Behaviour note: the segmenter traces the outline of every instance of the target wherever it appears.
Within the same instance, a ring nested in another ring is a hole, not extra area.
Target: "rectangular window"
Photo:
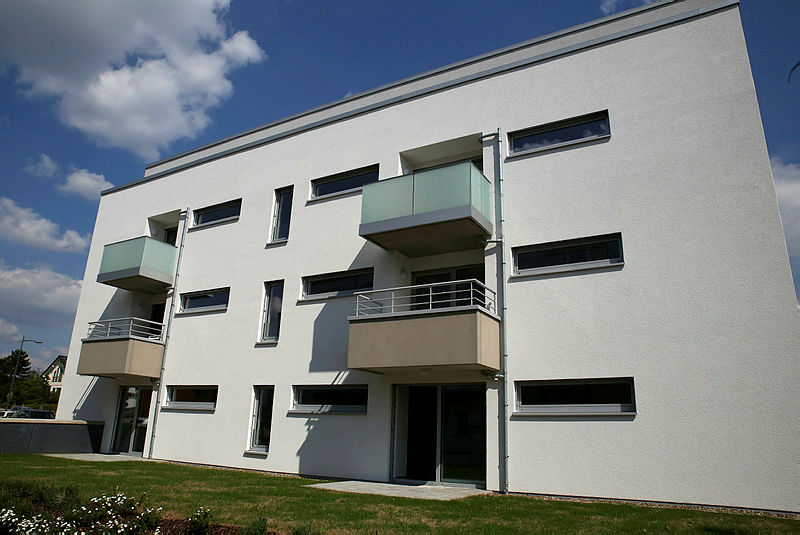
[[[373,286],[373,268],[363,270],[349,271],[306,277],[304,279],[304,295],[309,297],[313,296],[318,297],[340,295],[349,295],[359,291],[365,291],[372,290]]]
[[[239,218],[241,207],[241,198],[233,201],[228,202],[196,210],[194,212],[194,225],[197,226]]]
[[[518,382],[516,386],[517,394],[517,409],[519,413],[540,414],[622,414],[635,412],[634,382],[632,377],[615,378],[554,380]]]
[[[554,148],[606,137],[610,136],[610,126],[607,110],[587,115],[551,123],[520,131],[510,133],[509,137],[512,155]]]
[[[252,432],[250,444],[250,450],[255,451],[267,452],[269,449],[271,430],[271,423],[273,404],[274,390],[274,386],[254,386],[255,399],[253,415]]]
[[[275,242],[288,240],[293,196],[293,186],[279,189],[275,191],[275,203],[271,241]]]
[[[211,290],[182,294],[181,299],[181,310],[187,312],[198,312],[205,311],[224,310],[227,308],[229,300],[229,288],[222,288]]]
[[[167,406],[171,408],[210,410],[216,407],[218,388],[217,386],[168,386],[168,402]]]
[[[548,243],[512,249],[515,265],[515,274],[523,275],[528,274],[553,273],[567,271],[605,267],[623,263],[621,233]]]
[[[261,341],[277,341],[279,336],[283,291],[284,284],[283,281],[273,281],[265,284],[265,300],[262,331],[261,336]]]
[[[379,165],[374,165],[318,179],[312,180],[312,197],[319,197],[345,191],[356,190],[367,184],[378,181]]]
[[[368,389],[367,385],[336,385],[332,386],[294,386],[294,410],[300,412],[316,412],[367,413]]]

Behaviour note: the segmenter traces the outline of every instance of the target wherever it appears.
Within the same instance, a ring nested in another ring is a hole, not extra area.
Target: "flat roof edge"
[[[427,87],[348,111],[260,139],[211,154],[109,189],[103,190],[101,196],[153,180],[219,158],[309,130],[399,102],[493,75],[547,59],[604,43],[738,5],[741,0],[721,0],[701,8],[689,9],[681,13],[641,26],[632,27],[628,30],[581,42],[540,55],[535,55],[520,61],[515,61]],[[538,37],[457,62],[348,97],[278,120],[146,165],[146,170],[214,147],[309,115],[429,77],[567,35],[620,20],[643,12],[682,2],[686,0],[661,0]]]

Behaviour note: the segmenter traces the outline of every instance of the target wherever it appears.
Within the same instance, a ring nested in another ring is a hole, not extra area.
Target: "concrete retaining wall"
[[[103,432],[104,422],[99,422],[23,419],[0,419],[0,453],[11,454],[36,453],[86,453],[99,452]]]

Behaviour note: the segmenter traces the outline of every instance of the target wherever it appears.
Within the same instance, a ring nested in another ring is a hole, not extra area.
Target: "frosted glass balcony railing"
[[[472,162],[461,162],[380,181],[363,187],[360,235],[388,249],[396,249],[410,256],[419,256],[475,247],[475,236],[488,237],[492,232],[492,198],[490,182]],[[444,239],[456,241],[435,245],[431,242]],[[397,232],[417,228],[410,233]]]
[[[103,283],[120,288],[148,293],[162,293],[166,287],[172,284],[177,254],[177,247],[146,236],[140,237],[106,245],[104,249],[97,281]]]

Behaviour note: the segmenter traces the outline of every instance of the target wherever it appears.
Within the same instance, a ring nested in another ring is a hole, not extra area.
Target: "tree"
[[[9,395],[12,382],[14,383],[14,392],[18,391],[16,383],[27,377],[32,373],[30,359],[26,351],[17,349],[8,356],[0,360],[0,396],[6,396],[4,400],[8,400]],[[11,395],[11,402],[14,402],[15,396]]]

